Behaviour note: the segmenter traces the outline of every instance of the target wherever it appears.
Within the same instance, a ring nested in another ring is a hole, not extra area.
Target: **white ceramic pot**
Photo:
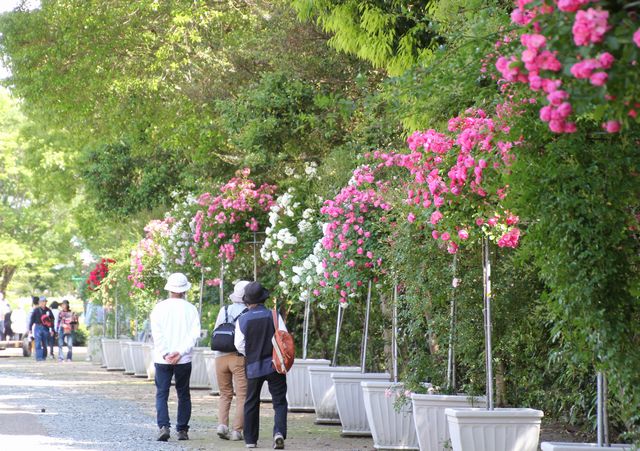
[[[448,421],[453,451],[537,451],[538,445],[541,419],[543,415],[543,411],[526,408],[497,408],[491,411],[481,408],[448,408],[444,410]]]
[[[308,368],[315,366],[325,366],[329,365],[330,361],[325,359],[296,359],[292,368],[287,374],[287,392],[288,410],[294,412],[313,412],[314,408],[310,384]]]
[[[155,366],[153,360],[153,343],[144,343],[142,348],[143,352],[147,378],[150,380],[155,380]]]
[[[199,389],[210,389],[209,379],[204,360],[204,352],[209,349],[205,347],[193,347],[191,378],[190,376],[190,388]]]
[[[366,415],[374,442],[374,448],[384,450],[418,450],[419,446],[414,424],[411,404],[407,403],[397,411],[394,405],[397,396],[387,394],[392,385],[390,382],[370,381],[363,381],[361,384]],[[401,389],[401,384],[392,384],[396,387]]]
[[[123,360],[122,355],[120,341],[116,339],[102,338],[101,340],[103,352],[104,362],[108,371],[121,371],[125,369]]]
[[[608,447],[599,446],[594,443],[571,443],[549,442],[541,442],[541,451],[585,451],[628,450],[632,450],[632,445],[618,444],[612,444]]]
[[[134,377],[147,377],[146,366],[143,349],[143,342],[129,342],[129,348],[134,370]]]
[[[445,412],[445,408],[486,407],[486,397],[476,397],[474,398],[463,395],[441,395],[419,394],[411,394],[413,410],[413,417],[419,445],[421,451],[441,451],[450,445],[450,437],[448,424]]]
[[[124,374],[133,375],[135,371],[132,358],[131,356],[130,347],[131,340],[125,339],[120,339],[120,349],[125,370],[124,369]]]
[[[365,410],[363,395],[361,384],[362,381],[389,381],[391,376],[387,373],[360,373],[342,372],[340,373],[332,373],[331,375],[335,388],[336,399],[339,416],[342,426],[342,435],[347,436],[371,436],[371,433]]]
[[[337,406],[335,389],[331,375],[332,373],[347,372],[357,372],[360,368],[355,366],[347,367],[315,366],[308,367],[310,384],[314,408],[316,415],[316,424],[341,424]]]

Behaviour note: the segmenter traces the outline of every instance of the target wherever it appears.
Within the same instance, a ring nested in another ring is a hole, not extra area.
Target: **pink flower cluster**
[[[228,263],[236,258],[236,246],[240,241],[240,233],[244,231],[254,232],[259,230],[260,224],[256,216],[264,216],[273,203],[274,186],[266,184],[257,187],[253,181],[249,179],[250,170],[246,168],[236,172],[236,176],[220,187],[218,196],[208,193],[201,194],[197,201],[201,208],[196,213],[193,218],[195,229],[193,237],[194,246],[190,247],[189,251],[195,262],[195,266],[201,266],[208,253],[207,249],[215,245],[218,257],[224,258]]]
[[[151,220],[144,228],[145,234],[145,238],[139,241],[135,248],[130,255],[130,273],[127,277],[134,287],[142,290],[145,289],[144,277],[146,268],[145,263],[146,260],[159,254],[161,250],[160,240],[169,236],[171,226],[176,219],[169,217],[163,220]]]
[[[573,37],[574,41],[577,46],[586,46],[602,42],[605,34],[610,29],[608,22],[609,12],[604,10],[597,10],[590,7],[587,11],[581,10],[576,13],[575,21],[572,28]]]
[[[383,241],[385,237],[380,235],[378,224],[387,222],[386,213],[391,209],[391,205],[385,202],[382,193],[385,189],[385,183],[375,181],[376,171],[366,165],[354,170],[352,182],[341,190],[335,198],[325,201],[319,212],[330,219],[323,231],[322,244],[328,255],[321,263],[324,270],[319,283],[325,290],[335,290],[341,303],[346,303],[349,294],[354,293],[363,285],[363,280],[373,279],[378,272],[385,272],[382,268],[382,259],[376,254],[375,245]]]
[[[608,74],[600,69],[610,69],[612,66],[615,60],[614,56],[607,52],[605,52],[593,59],[586,59],[573,65],[570,70],[572,75],[577,79],[589,79],[590,83],[595,86],[601,86],[605,84],[608,78]]]
[[[567,12],[576,12],[577,10],[591,2],[593,0],[557,0],[557,6],[560,11]]]

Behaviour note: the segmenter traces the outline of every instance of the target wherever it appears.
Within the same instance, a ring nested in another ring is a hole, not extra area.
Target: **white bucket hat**
[[[183,273],[173,273],[168,277],[167,282],[164,288],[169,292],[178,293],[182,293],[187,291],[191,288],[191,284]]]
[[[251,282],[248,281],[238,281],[234,286],[234,292],[229,295],[229,299],[234,303],[244,303],[243,297],[244,295],[244,290],[246,286]]]

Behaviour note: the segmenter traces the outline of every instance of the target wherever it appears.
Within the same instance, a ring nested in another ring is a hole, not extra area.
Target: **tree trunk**
[[[0,292],[5,293],[8,286],[16,270],[16,266],[11,265],[7,265],[0,268]]]

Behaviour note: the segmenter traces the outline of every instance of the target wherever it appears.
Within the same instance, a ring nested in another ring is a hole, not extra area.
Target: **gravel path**
[[[151,381],[125,375],[121,372],[111,372],[85,361],[84,348],[74,349],[74,358],[79,359],[71,363],[58,363],[54,361],[35,362],[33,358],[23,358],[18,350],[0,351],[0,450],[36,451],[71,450],[107,450],[111,451],[184,450],[220,451],[245,449],[244,442],[221,441],[216,435],[218,398],[209,395],[209,390],[191,390],[193,409],[190,425],[190,441],[176,442],[174,430],[169,443],[156,442],[155,407],[154,403],[155,387]],[[373,451],[372,438],[346,438],[340,436],[341,429],[336,426],[319,426],[314,424],[315,415],[307,413],[289,413],[289,438],[286,443],[286,450]],[[273,412],[270,403],[262,403],[259,448],[271,449],[270,435],[273,424]],[[170,417],[175,425],[176,397],[173,388],[169,402]]]

